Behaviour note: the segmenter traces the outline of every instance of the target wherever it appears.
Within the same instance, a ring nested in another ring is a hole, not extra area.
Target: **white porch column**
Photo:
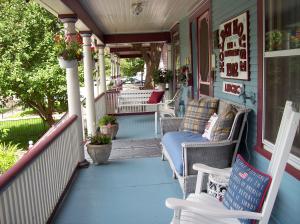
[[[117,69],[117,78],[120,74],[120,59],[117,55],[116,57],[116,61]]]
[[[172,71],[172,46],[171,44],[167,44],[167,69],[171,71]],[[169,83],[169,99],[173,97],[174,93],[173,92],[173,87],[174,89],[173,84],[175,82],[171,81]],[[173,74],[173,79],[175,76],[175,74]]]
[[[114,55],[114,61],[113,59],[114,63],[114,75],[116,79],[117,76],[117,55]]]
[[[113,78],[114,74],[114,55],[112,54],[110,54],[111,58],[111,78]]]
[[[143,76],[143,80],[142,81],[146,79],[147,71],[147,65],[145,61],[144,63],[144,72],[142,78]]]
[[[87,163],[87,162],[84,157],[83,138],[83,134],[82,117],[81,110],[80,91],[78,73],[78,66],[73,67],[75,68],[67,68],[66,71],[67,90],[68,102],[68,111],[69,115],[77,115],[78,117],[78,134],[79,132],[78,141],[78,148],[76,149],[79,157],[78,159],[80,164],[84,167]],[[64,29],[65,35],[69,35],[74,37],[75,38],[76,38],[76,34],[75,25],[77,18],[65,18],[60,20],[64,23]]]
[[[106,91],[106,81],[105,66],[104,49],[104,45],[98,45],[99,51],[99,57],[98,62],[99,60],[99,66],[100,82],[100,94],[105,93]]]
[[[88,134],[89,136],[94,135],[95,135],[96,131],[96,120],[95,109],[94,90],[93,73],[93,69],[91,51],[91,33],[82,33],[81,35],[83,38],[83,53],[84,75],[84,79],[86,94],[86,112],[87,128]]]

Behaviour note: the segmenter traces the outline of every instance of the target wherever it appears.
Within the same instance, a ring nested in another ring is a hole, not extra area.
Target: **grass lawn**
[[[40,118],[33,118],[29,119],[10,121],[0,121],[0,129],[2,133],[6,128],[7,132],[8,133],[3,136],[0,135],[0,142],[4,142],[7,143],[11,142],[14,144],[19,144],[19,148],[26,149],[28,146],[28,141],[33,140],[31,141],[36,142],[48,129],[48,127],[44,124]]]

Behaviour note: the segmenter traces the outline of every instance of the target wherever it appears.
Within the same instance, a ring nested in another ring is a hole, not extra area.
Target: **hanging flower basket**
[[[72,60],[66,60],[61,57],[58,57],[58,59],[60,67],[64,69],[69,68],[73,68],[77,66],[78,65],[78,61],[76,59]]]

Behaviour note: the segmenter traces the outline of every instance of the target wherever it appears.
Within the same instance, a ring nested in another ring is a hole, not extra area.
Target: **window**
[[[286,100],[289,100],[294,102],[300,104],[300,12],[300,0],[265,0],[265,31],[264,64],[264,125],[263,142],[267,150],[272,150],[275,142]],[[291,158],[294,158],[298,166],[300,165],[300,131],[298,131],[293,144],[292,154]]]

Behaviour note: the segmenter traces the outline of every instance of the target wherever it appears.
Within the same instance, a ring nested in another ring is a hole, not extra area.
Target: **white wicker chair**
[[[237,210],[229,210],[224,207],[222,203],[215,198],[205,193],[202,193],[202,186],[203,176],[205,173],[210,174],[214,174],[226,176],[230,176],[230,171],[212,168],[202,164],[194,164],[193,168],[198,171],[196,190],[195,194],[192,194],[185,200],[173,198],[166,199],[166,206],[174,210],[174,216],[171,223],[174,224],[184,224],[188,223],[201,224],[231,224],[240,223],[239,218],[258,220],[258,224],[267,224],[269,220],[277,194],[284,171],[292,146],[293,142],[300,119],[299,107],[297,113],[292,106],[292,102],[287,102],[285,108],[272,157],[268,170],[268,174],[273,178],[261,212],[253,212]]]

